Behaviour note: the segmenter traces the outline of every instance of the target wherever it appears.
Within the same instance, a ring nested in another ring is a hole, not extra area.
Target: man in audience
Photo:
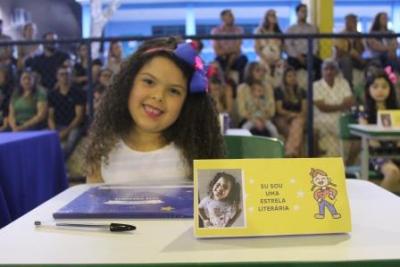
[[[26,61],[26,66],[31,68],[34,71],[40,74],[41,78],[41,82],[43,86],[50,90],[54,88],[57,79],[56,74],[57,70],[62,66],[68,66],[69,55],[62,51],[58,50],[56,43],[48,43],[44,45],[44,49],[43,53],[32,58]],[[54,41],[58,39],[58,35],[52,32],[44,33],[43,39],[46,41]]]
[[[307,70],[307,58],[308,48],[307,39],[299,38],[289,38],[285,40],[286,50],[288,57],[287,61],[289,65],[290,65],[297,70],[302,68]],[[319,32],[316,26],[306,22],[307,16],[307,6],[303,4],[296,5],[297,23],[291,26],[287,30],[287,34],[314,34]],[[317,55],[319,47],[318,43],[319,39],[315,38],[313,41],[313,69],[315,73],[314,79],[316,80],[320,79],[321,75],[321,69],[320,69],[322,61]]]
[[[362,70],[366,63],[362,56],[365,49],[361,38],[336,38],[334,41],[335,53],[335,57],[338,62],[339,66],[342,71],[344,77],[349,83],[351,87],[353,84],[353,68],[356,68]],[[348,14],[345,18],[345,29],[340,33],[357,34],[361,34],[357,30],[357,23],[358,19],[355,14]]]
[[[70,70],[66,67],[60,67],[57,72],[57,85],[54,90],[50,90],[48,97],[49,108],[48,125],[49,129],[57,130],[63,145],[65,160],[71,155],[83,132],[83,126],[86,100],[84,91],[77,88],[71,87],[71,75]]]
[[[244,69],[246,65],[248,60],[246,56],[242,54],[241,49],[242,39],[230,39],[232,40],[224,39],[219,40],[214,40],[213,45],[214,51],[216,55],[216,59],[220,64],[225,73],[225,75],[235,79],[237,83],[243,81]],[[244,33],[243,28],[235,25],[234,16],[230,9],[226,9],[220,13],[220,17],[222,21],[221,25],[212,29],[211,34],[214,35],[225,35],[223,34],[232,35],[240,35]],[[239,77],[231,77],[235,75]]]

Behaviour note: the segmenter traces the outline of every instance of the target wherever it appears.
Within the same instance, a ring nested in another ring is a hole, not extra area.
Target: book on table
[[[101,185],[90,188],[60,209],[53,213],[53,217],[57,219],[103,218],[193,218],[193,185],[187,185],[139,186],[135,185]]]

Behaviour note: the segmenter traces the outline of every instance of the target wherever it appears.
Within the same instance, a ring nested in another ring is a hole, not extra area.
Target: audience
[[[0,46],[0,64],[3,65],[7,65],[13,63],[13,54],[12,56],[13,51],[12,46]],[[0,42],[7,41],[12,41],[11,37],[3,33],[3,21],[4,20],[0,19]]]
[[[276,111],[276,115],[274,120],[279,131],[285,137],[285,155],[288,157],[297,157],[302,155],[302,148],[304,132],[305,119],[307,109],[306,104],[306,91],[298,86],[296,72],[293,68],[289,67],[285,71],[283,77],[282,86],[275,90]]]
[[[17,132],[17,131],[36,130],[43,129],[45,126],[45,122],[47,114],[47,99],[46,92],[43,90],[38,88],[36,84],[34,74],[32,71],[26,69],[21,72],[19,83],[12,95],[9,107],[9,124],[12,131]]]
[[[298,38],[291,38],[285,40],[286,50],[288,56],[287,60],[288,64],[297,70],[302,69],[307,69],[307,63],[308,45],[306,39]],[[306,22],[307,16],[307,6],[304,4],[300,4],[296,6],[297,23],[291,26],[287,30],[287,34],[314,34],[319,32],[316,26]],[[321,63],[321,59],[317,55],[319,48],[319,39],[313,39],[313,70],[315,73],[314,79],[316,80],[320,79],[321,75],[320,69]]]
[[[396,52],[398,45],[396,38],[386,38],[368,38],[367,42],[369,50],[373,58],[379,60],[383,67],[389,65],[398,72],[400,72],[399,64]],[[388,29],[388,17],[386,12],[379,12],[375,17],[370,30],[370,33],[395,33]]]
[[[314,119],[314,127],[317,131],[319,149],[325,154],[320,156],[340,156],[338,133],[338,121],[341,113],[349,110],[353,104],[353,99],[352,92],[348,83],[340,74],[340,70],[336,61],[327,58],[322,65],[322,78],[313,84]]]
[[[78,45],[77,54],[77,60],[74,65],[73,68],[73,78],[74,86],[82,89],[87,85],[88,79],[88,66],[89,58],[87,45],[83,43],[82,43]]]
[[[80,88],[76,88],[71,85],[71,74],[68,68],[64,67],[60,67],[57,72],[57,85],[54,90],[50,90],[48,97],[49,108],[48,125],[49,129],[56,130],[59,132],[60,139],[63,145],[65,159],[68,159],[79,140],[83,132],[83,126],[86,100],[84,92]]]
[[[213,40],[213,45],[214,51],[216,55],[216,61],[218,61],[226,75],[234,79],[237,84],[243,81],[244,70],[248,60],[246,56],[241,51],[242,39],[234,39],[232,40],[224,39],[221,40]],[[235,25],[234,15],[230,9],[226,9],[221,12],[220,17],[222,21],[221,25],[212,29],[211,34],[214,35],[232,35],[236,34],[238,35],[245,34],[242,28]]]
[[[13,89],[14,83],[13,85],[12,73],[10,73],[10,70],[8,66],[0,66],[0,132],[5,131],[8,127],[8,121],[9,105],[10,99]]]
[[[19,45],[17,48],[18,52],[17,65],[18,69],[21,70],[24,68],[26,60],[33,57],[41,52],[41,47],[37,44],[32,44],[30,45]],[[36,35],[37,31],[36,26],[33,22],[29,22],[24,25],[22,29],[21,40],[26,41],[32,41],[36,40]]]
[[[112,71],[114,75],[118,73],[120,69],[123,58],[122,47],[121,43],[118,41],[111,41],[110,44],[108,52],[107,63],[106,62],[107,68],[108,68]]]
[[[361,70],[365,67],[366,63],[365,59],[361,58],[364,51],[364,47],[363,42],[361,38],[334,38],[335,57],[338,62],[339,66],[342,71],[344,77],[352,87],[353,83],[353,69],[355,68]],[[348,14],[345,18],[345,27],[341,33],[356,34],[360,34],[357,29],[357,16],[353,14]]]

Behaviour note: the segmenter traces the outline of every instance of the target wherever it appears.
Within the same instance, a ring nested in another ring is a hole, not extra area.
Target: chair
[[[344,149],[344,141],[350,141],[359,140],[359,138],[351,134],[349,126],[349,124],[353,124],[357,123],[357,121],[351,113],[344,113],[340,116],[339,121],[339,134],[342,158],[344,158],[345,154]],[[356,178],[360,178],[361,173],[361,169],[359,165],[353,165],[349,166],[346,166],[346,177],[351,178],[351,177]],[[382,178],[382,174],[376,171],[370,170],[369,173],[369,179],[380,179]]]
[[[231,159],[256,158],[284,158],[284,147],[283,142],[278,139],[260,136],[235,136],[225,135],[224,139],[226,150],[226,158]]]

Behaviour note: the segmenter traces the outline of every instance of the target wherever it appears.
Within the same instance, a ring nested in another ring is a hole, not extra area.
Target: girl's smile
[[[213,187],[213,196],[215,200],[223,200],[227,198],[232,188],[232,186],[231,182],[222,177],[217,180]]]

